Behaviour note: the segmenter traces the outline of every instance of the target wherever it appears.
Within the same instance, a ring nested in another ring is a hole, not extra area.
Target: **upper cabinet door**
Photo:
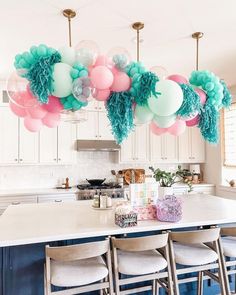
[[[13,114],[8,107],[0,107],[0,135],[1,133],[0,140],[0,163],[7,164],[14,164],[18,163],[18,117]]]
[[[200,132],[199,128],[196,127],[192,127],[194,128],[191,128],[191,162],[200,163],[206,162],[205,161],[205,143]]]
[[[79,123],[77,126],[77,139],[88,140],[95,140],[99,139],[98,136],[98,112],[92,111],[88,111],[87,114],[87,120],[84,122]]]
[[[144,125],[136,126],[135,131],[135,160],[139,162],[149,162],[149,129],[147,124],[142,124]]]
[[[71,164],[75,162],[76,146],[76,126],[77,125],[66,122],[61,122],[59,126],[58,127],[58,163],[61,164]]]
[[[114,137],[111,132],[111,127],[110,122],[108,118],[106,113],[104,112],[99,112],[98,115],[99,121],[98,119],[99,129],[98,139],[101,140],[115,140]]]
[[[40,148],[39,159],[40,163],[44,163],[46,164],[53,163],[57,163],[57,128],[43,128],[40,132]]]
[[[165,163],[178,163],[178,138],[169,134],[165,134],[162,136],[163,144],[163,159]]]
[[[124,140],[125,141],[121,144],[120,157],[120,162],[124,163],[128,163],[136,161],[135,160],[134,150],[135,140],[135,136],[134,132],[131,132],[128,137],[128,138]]]
[[[191,162],[191,129],[193,128],[189,128],[187,127],[185,132],[181,135],[179,137],[179,142],[178,146],[179,150],[179,162],[182,163],[187,163]]]
[[[160,163],[164,162],[163,147],[163,143],[162,136],[158,136],[154,134],[150,131],[150,159],[152,163]]]
[[[24,125],[23,120],[20,120],[19,137],[19,162],[23,164],[31,164],[38,163],[39,157],[39,133],[35,132],[31,132],[26,129]]]

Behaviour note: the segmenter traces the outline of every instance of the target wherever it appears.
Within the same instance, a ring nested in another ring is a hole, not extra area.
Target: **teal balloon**
[[[56,96],[57,97],[66,97],[70,95],[72,91],[72,83],[73,81],[70,74],[72,67],[67,64],[63,63],[56,63],[54,66],[53,74],[52,75],[53,81],[52,85],[53,89],[52,95]]]
[[[159,116],[168,116],[172,115],[179,109],[182,104],[183,100],[183,93],[181,87],[176,82],[169,80],[161,80],[156,83],[156,92],[161,94],[157,95],[157,97],[153,96],[151,96],[148,100],[148,105],[152,112]]]
[[[138,123],[144,124],[145,123],[152,121],[153,117],[154,117],[154,113],[150,110],[148,106],[143,106],[137,105],[135,109],[135,116],[138,121]]]
[[[173,115],[167,116],[159,116],[155,115],[153,120],[157,125],[158,127],[163,128],[168,128],[174,124],[176,120],[176,116],[174,113]]]

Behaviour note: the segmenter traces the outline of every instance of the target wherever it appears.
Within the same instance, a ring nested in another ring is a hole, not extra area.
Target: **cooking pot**
[[[93,186],[98,186],[102,185],[102,183],[107,179],[105,178],[103,179],[86,179],[89,184]]]

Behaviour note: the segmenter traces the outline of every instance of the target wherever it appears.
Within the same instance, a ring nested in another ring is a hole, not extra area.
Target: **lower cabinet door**
[[[49,203],[53,202],[58,203],[74,201],[76,201],[76,195],[74,194],[61,194],[63,195],[58,194],[56,195],[43,195],[38,197],[38,203]]]

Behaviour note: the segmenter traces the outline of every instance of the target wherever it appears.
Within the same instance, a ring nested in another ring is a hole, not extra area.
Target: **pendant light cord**
[[[196,39],[196,71],[200,70],[199,69],[199,39],[203,37],[204,34],[201,32],[196,32],[192,34],[192,38],[195,39]]]
[[[72,40],[71,25],[71,19],[75,17],[76,16],[76,12],[74,10],[70,9],[64,9],[62,12],[65,17],[67,18],[68,22],[68,27],[69,35],[68,33],[69,41],[69,47],[72,47]]]
[[[140,22],[136,22],[132,24],[132,28],[135,30],[136,30],[136,37],[137,35],[136,41],[137,43],[136,48],[137,62],[139,62],[140,58],[140,29],[141,31],[144,27],[144,23]]]

